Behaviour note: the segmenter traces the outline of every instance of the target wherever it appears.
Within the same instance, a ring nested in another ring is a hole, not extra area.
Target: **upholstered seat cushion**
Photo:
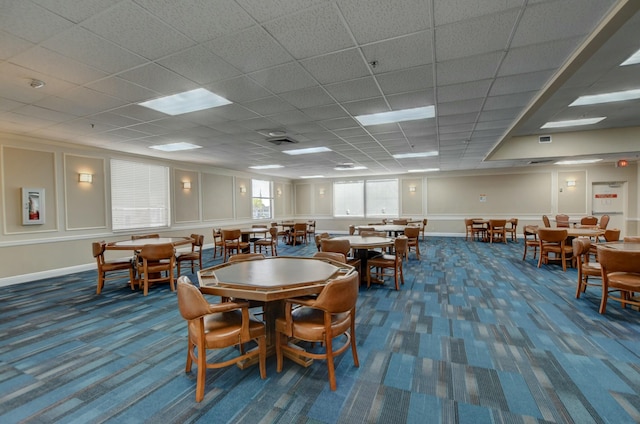
[[[293,331],[292,336],[299,339],[313,341],[322,340],[325,331],[324,320],[324,312],[318,309],[307,307],[301,307],[292,311],[293,325]],[[331,320],[332,334],[341,334],[348,330],[350,325],[350,312],[332,314]],[[280,318],[276,320],[276,330],[286,334],[286,318]]]
[[[204,316],[204,326],[206,346],[209,349],[213,349],[225,347],[238,343],[242,321],[242,315],[241,311],[237,310],[223,313]],[[264,324],[250,314],[249,330],[250,338],[255,338],[264,333]],[[189,333],[193,339],[197,337],[197,325],[195,321],[188,322],[191,330]]]

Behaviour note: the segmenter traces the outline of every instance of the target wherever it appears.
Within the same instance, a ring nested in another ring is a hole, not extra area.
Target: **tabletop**
[[[636,242],[626,242],[621,241],[617,242],[600,243],[596,246],[600,247],[612,249],[623,251],[640,251],[640,243]]]
[[[374,248],[385,247],[393,245],[394,241],[392,238],[375,236],[348,235],[349,236],[341,236],[333,237],[330,239],[339,240],[349,240],[350,244],[352,248],[361,249],[369,249]]]
[[[270,228],[266,227],[251,227],[249,228],[241,228],[241,233],[244,234],[264,233],[268,233]]]
[[[567,230],[567,235],[570,237],[593,237],[602,236],[605,234],[605,230],[598,229],[594,228],[582,228],[576,227],[578,228],[560,228]]]
[[[281,256],[257,260],[229,262],[197,271],[201,291],[206,294],[240,298],[267,302],[311,294],[319,293],[328,281],[355,271],[354,267],[338,262],[323,258],[285,257]]]
[[[158,238],[144,238],[133,240],[125,240],[106,244],[106,250],[141,250],[144,245],[155,244],[165,244],[169,243],[175,246],[183,245],[192,243],[194,241],[189,237],[162,237]]]

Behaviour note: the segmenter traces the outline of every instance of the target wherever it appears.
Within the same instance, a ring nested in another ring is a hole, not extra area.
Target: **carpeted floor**
[[[266,380],[261,380],[257,368],[242,371],[236,367],[208,371],[204,402],[195,403],[195,373],[185,374],[186,326],[177,310],[176,297],[166,286],[151,287],[149,297],[130,290],[124,282],[108,283],[101,296],[95,294],[96,272],[88,272],[0,288],[0,423],[93,423],[98,422],[131,423],[149,422],[260,423],[640,423],[640,313],[611,302],[605,316],[598,315],[599,291],[591,287],[578,301],[575,297],[576,270],[553,265],[537,268],[534,259],[522,260],[523,242],[493,245],[456,238],[431,237],[421,244],[422,260],[410,259],[406,265],[406,283],[397,293],[390,284],[360,291],[356,333],[361,368],[355,368],[349,351],[337,359],[337,392],[329,391],[325,362],[318,361],[306,369],[286,360],[282,374],[275,371],[275,358],[268,358]],[[279,255],[311,256],[316,246],[291,247],[280,244]],[[217,263],[209,250],[205,252],[208,267]]]

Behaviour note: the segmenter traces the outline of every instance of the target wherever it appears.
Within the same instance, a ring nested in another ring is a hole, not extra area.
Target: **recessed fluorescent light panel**
[[[640,89],[635,89],[623,91],[615,92],[592,95],[581,96],[568,106],[577,106],[597,104],[622,101],[632,100],[640,98]]]
[[[365,166],[353,166],[351,167],[335,167],[334,170],[341,171],[345,171],[360,170],[367,169],[367,167]]]
[[[435,117],[435,109],[433,105],[424,107],[385,112],[363,115],[355,116],[355,118],[362,126],[376,125],[424,119]]]
[[[300,176],[301,179],[305,179],[320,178],[324,178],[324,175],[309,175],[307,176]]]
[[[149,108],[171,115],[178,115],[225,105],[232,103],[230,101],[203,88],[193,90],[139,103],[139,105]]]
[[[430,172],[440,171],[440,168],[428,168],[424,169],[415,169],[409,170],[406,172],[411,173]]]
[[[332,150],[326,147],[315,147],[313,148],[308,148],[289,150],[284,150],[283,153],[290,155],[295,155],[308,154],[315,153],[328,152]]]
[[[640,63],[640,50],[638,50],[632,55],[630,57],[620,64],[620,66],[624,66],[636,64]]]
[[[190,143],[182,142],[177,143],[173,143],[161,145],[150,146],[150,148],[162,151],[169,152],[188,150],[197,149],[203,146],[195,145]]]
[[[607,118],[605,117],[594,117],[596,118],[591,118],[571,120],[550,122],[545,123],[540,129],[553,128],[557,128],[579,126],[590,125],[595,124]]]
[[[249,168],[254,169],[260,170],[267,169],[273,169],[282,168],[285,166],[279,165],[274,164],[272,165],[263,165],[249,166]]]
[[[556,165],[573,165],[586,164],[595,163],[600,161],[603,159],[585,159],[581,160],[567,160],[563,161],[555,162]]]
[[[415,152],[410,153],[398,154],[393,155],[393,157],[397,159],[412,158],[429,157],[438,156],[438,152],[436,151],[432,151],[428,152]]]

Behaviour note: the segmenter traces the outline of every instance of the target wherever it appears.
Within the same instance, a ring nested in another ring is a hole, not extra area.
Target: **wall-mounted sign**
[[[479,201],[482,202],[486,202],[487,200],[487,195],[485,194],[481,194],[479,198]]]

